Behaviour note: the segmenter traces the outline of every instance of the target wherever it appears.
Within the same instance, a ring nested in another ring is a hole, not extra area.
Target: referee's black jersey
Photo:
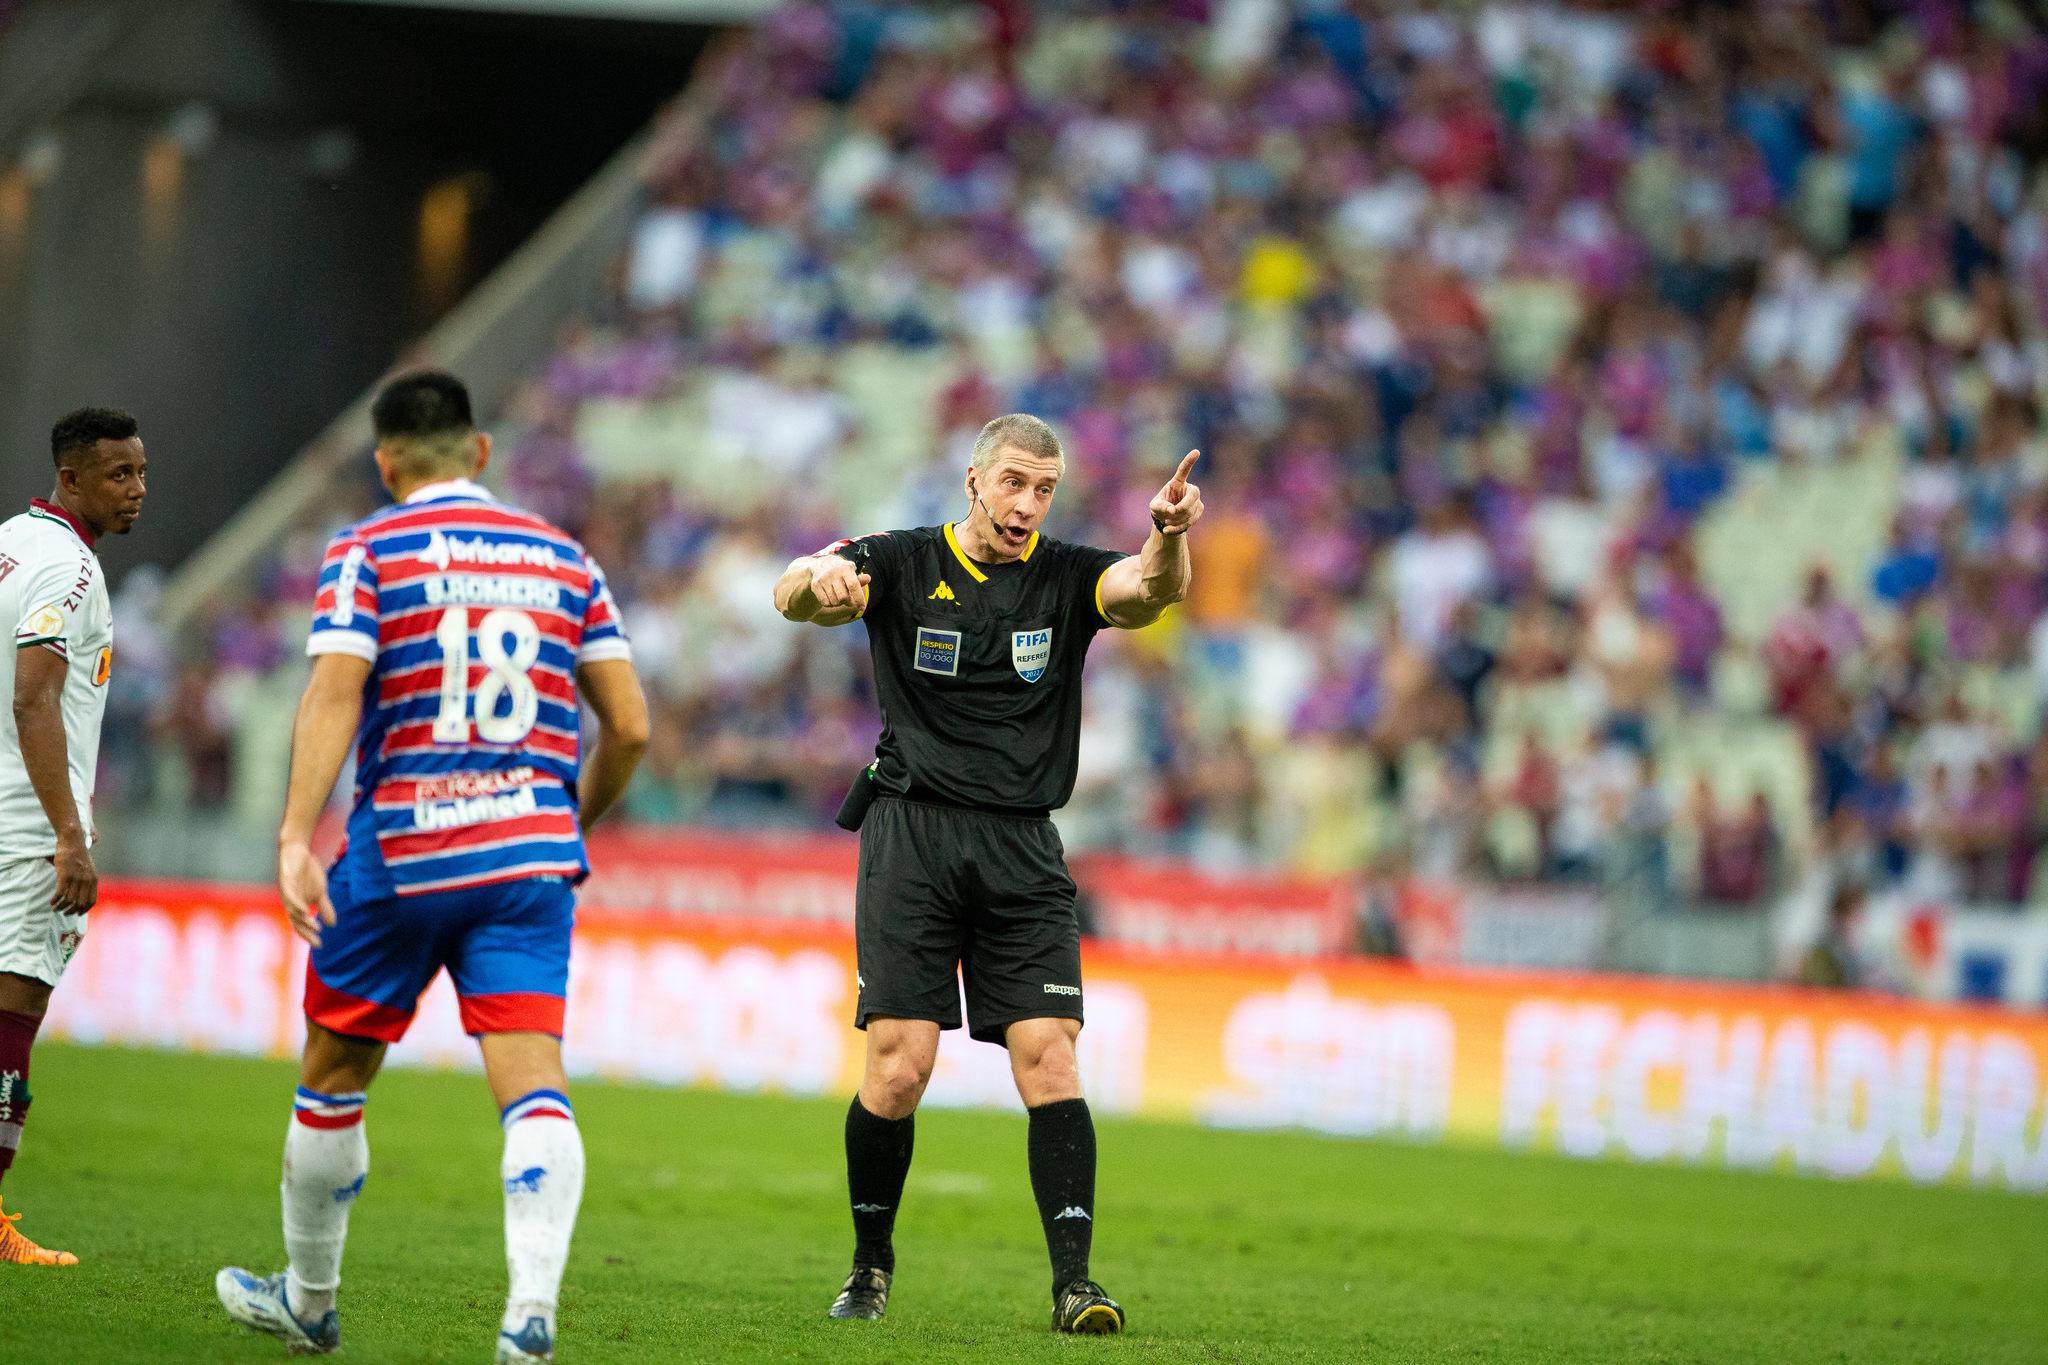
[[[881,791],[915,800],[998,812],[1041,814],[1062,806],[1072,793],[1076,774],[1084,657],[1097,631],[1111,624],[1100,607],[1100,578],[1123,554],[1035,536],[1015,562],[983,564],[969,558],[949,525],[867,535],[831,547],[872,578],[866,616],[883,724],[877,751],[877,778]]]

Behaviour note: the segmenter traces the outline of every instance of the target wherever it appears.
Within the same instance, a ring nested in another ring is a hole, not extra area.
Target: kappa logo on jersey
[[[949,676],[958,676],[962,632],[920,627],[916,636],[914,668],[918,671]]]
[[[1036,683],[1046,672],[1052,650],[1052,633],[1050,629],[1034,630],[1012,632],[1012,660],[1017,673],[1028,683]]]
[[[469,564],[529,566],[554,570],[559,566],[553,546],[508,540],[494,541],[481,536],[461,537],[448,535],[439,529],[431,529],[427,545],[418,555],[421,560],[445,571],[452,563]]]
[[[956,596],[946,581],[942,579],[937,586],[928,596],[927,600],[934,600],[952,602],[957,600]]]

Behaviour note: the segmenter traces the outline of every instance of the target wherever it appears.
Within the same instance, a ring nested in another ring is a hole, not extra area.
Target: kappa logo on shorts
[[[961,644],[961,632],[919,626],[916,637],[914,670],[953,677],[958,675]]]
[[[1012,632],[1012,660],[1017,673],[1028,683],[1035,683],[1045,674],[1050,659],[1052,635],[1050,628]]]
[[[1043,986],[1044,993],[1051,994],[1077,997],[1082,993],[1078,986],[1048,983]]]

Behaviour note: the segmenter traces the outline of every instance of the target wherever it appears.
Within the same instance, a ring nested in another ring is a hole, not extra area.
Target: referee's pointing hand
[[[1188,482],[1188,477],[1201,452],[1194,450],[1185,456],[1172,477],[1150,503],[1150,512],[1161,533],[1170,536],[1183,535],[1200,517],[1204,509],[1198,486]]]

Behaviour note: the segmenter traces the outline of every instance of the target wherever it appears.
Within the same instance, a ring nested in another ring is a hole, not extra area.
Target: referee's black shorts
[[[856,907],[856,936],[859,985],[855,1024],[864,1029],[872,1017],[930,1020],[949,1030],[961,1027],[962,984],[972,1038],[1002,1044],[1008,1025],[1030,1018],[1083,1018],[1075,890],[1057,833],[1050,819],[993,814],[883,797],[875,802],[861,828]]]

